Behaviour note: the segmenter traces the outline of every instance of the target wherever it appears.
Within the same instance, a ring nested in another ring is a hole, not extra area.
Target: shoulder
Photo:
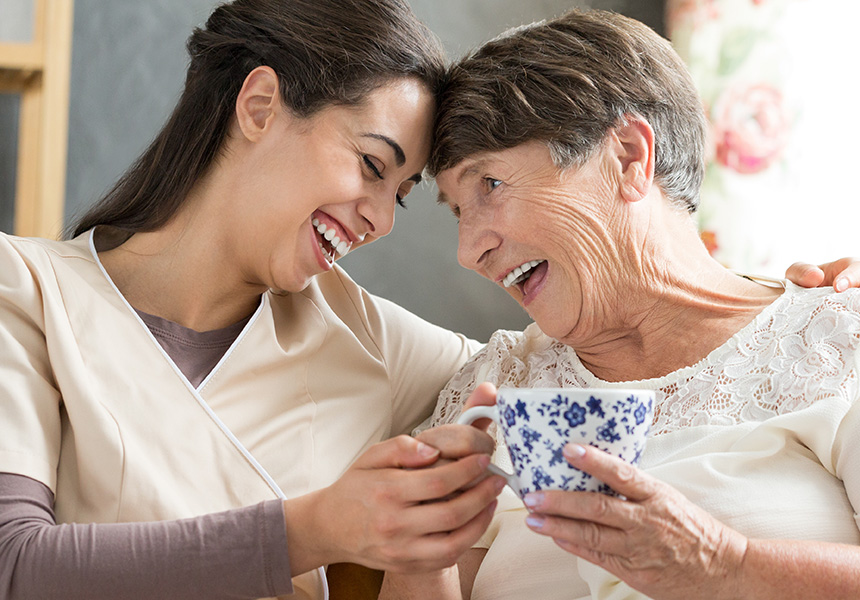
[[[452,384],[471,386],[484,381],[489,381],[498,386],[505,385],[521,385],[531,380],[533,367],[549,362],[555,362],[565,347],[560,343],[546,335],[533,323],[523,331],[505,330],[498,330],[492,334],[488,343],[465,364],[458,376],[452,379]]]
[[[19,282],[27,280],[41,280],[47,278],[54,279],[62,269],[57,266],[62,263],[84,263],[94,264],[86,239],[82,237],[69,241],[61,241],[38,238],[26,238],[0,233],[0,277],[8,283],[15,279]]]
[[[339,265],[335,264],[330,271],[315,276],[309,285],[298,295],[311,302],[328,318],[332,318],[350,325],[351,328],[359,327],[365,329],[375,331],[387,324],[393,324],[399,321],[422,321],[415,315],[391,301],[371,293],[353,280]]]
[[[279,299],[275,296],[274,303],[293,303],[297,297],[314,306],[314,310],[329,324],[334,323],[352,330],[363,343],[375,345],[382,350],[401,350],[406,346],[422,345],[430,352],[451,352],[471,354],[481,347],[479,343],[464,336],[432,323],[391,301],[371,293],[353,280],[342,268],[335,264],[330,271],[316,276],[302,292]]]
[[[89,248],[88,236],[84,234],[72,240],[64,241],[27,237],[19,237],[0,232],[0,260],[7,264],[22,262],[37,268],[42,265],[46,265],[58,259],[63,260],[81,260],[93,264],[95,263]]]
[[[788,334],[803,332],[816,338],[822,336],[851,334],[860,336],[860,289],[852,289],[838,293],[828,288],[805,289],[789,284],[781,304],[781,310],[774,311],[773,324],[776,330]]]

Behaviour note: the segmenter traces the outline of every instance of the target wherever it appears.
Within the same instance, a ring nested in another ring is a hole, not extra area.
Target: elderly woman
[[[390,595],[484,599],[561,598],[860,598],[860,537],[856,517],[860,503],[860,291],[803,290],[788,282],[761,282],[738,276],[711,259],[699,238],[693,218],[703,174],[706,125],[699,99],[683,64],[667,42],[640,23],[616,14],[575,11],[555,20],[519,29],[486,45],[455,67],[441,107],[431,168],[436,174],[441,198],[459,220],[459,262],[504,287],[536,321],[522,333],[499,331],[447,386],[434,415],[434,425],[455,421],[469,392],[483,381],[509,386],[630,387],[654,389],[658,395],[652,434],[638,470],[593,448],[568,444],[567,459],[607,483],[627,499],[582,492],[543,492],[525,497],[529,513],[512,494],[501,501],[484,540],[459,561],[459,574],[449,570],[418,581],[389,576],[385,588]]]

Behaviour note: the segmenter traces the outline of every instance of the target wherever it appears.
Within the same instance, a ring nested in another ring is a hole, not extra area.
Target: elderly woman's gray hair
[[[434,175],[477,153],[508,149],[529,141],[543,141],[548,145],[555,164],[562,168],[583,164],[600,145],[609,130],[630,115],[639,115],[648,121],[655,132],[655,180],[667,196],[691,212],[697,208],[704,169],[704,151],[707,126],[701,102],[684,63],[666,40],[642,23],[611,12],[574,10],[556,19],[517,28],[492,41],[452,67],[447,89],[443,92],[429,170]]]

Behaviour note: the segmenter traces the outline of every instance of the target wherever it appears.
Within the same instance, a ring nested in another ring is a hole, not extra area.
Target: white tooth
[[[339,236],[335,236],[334,238],[330,240],[332,245],[332,246],[336,247],[340,244],[341,240],[340,240]]]
[[[325,232],[324,236],[326,240],[330,241],[335,237],[335,233],[336,233],[334,229],[329,229]]]
[[[543,262],[539,260],[533,260],[522,264],[507,275],[503,280],[504,287],[509,287],[517,283],[523,279],[523,275],[527,273],[536,266]]]
[[[342,256],[346,255],[350,248],[350,244],[349,244],[345,241],[343,241],[338,244],[336,248],[337,252]]]
[[[320,223],[317,227],[317,231],[321,234],[323,234],[326,232],[327,228],[327,227],[324,223]]]
[[[314,227],[318,227],[320,224],[319,220],[317,218],[313,218],[315,219],[312,219],[312,224]]]

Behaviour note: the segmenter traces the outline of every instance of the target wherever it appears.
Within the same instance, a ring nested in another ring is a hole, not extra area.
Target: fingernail
[[[416,450],[418,454],[424,457],[430,457],[435,455],[439,453],[439,450],[433,447],[423,443],[419,442]]]
[[[836,281],[834,286],[836,291],[839,292],[845,291],[849,286],[848,280],[844,277],[839,277]]]
[[[478,460],[480,468],[485,469],[489,466],[491,460],[489,455],[481,455]]]
[[[581,445],[573,443],[569,443],[564,446],[563,450],[563,454],[568,458],[573,459],[578,459],[583,457],[586,453],[586,449]]]
[[[535,515],[531,515],[526,518],[526,524],[533,529],[542,529],[545,523],[545,519],[543,517]]]
[[[496,492],[499,493],[503,490],[506,484],[507,483],[505,479],[501,477],[497,477],[497,479],[494,485]]]
[[[533,509],[538,507],[542,505],[544,498],[544,494],[537,492],[539,493],[530,493],[525,496],[523,500],[525,504],[528,508]]]

